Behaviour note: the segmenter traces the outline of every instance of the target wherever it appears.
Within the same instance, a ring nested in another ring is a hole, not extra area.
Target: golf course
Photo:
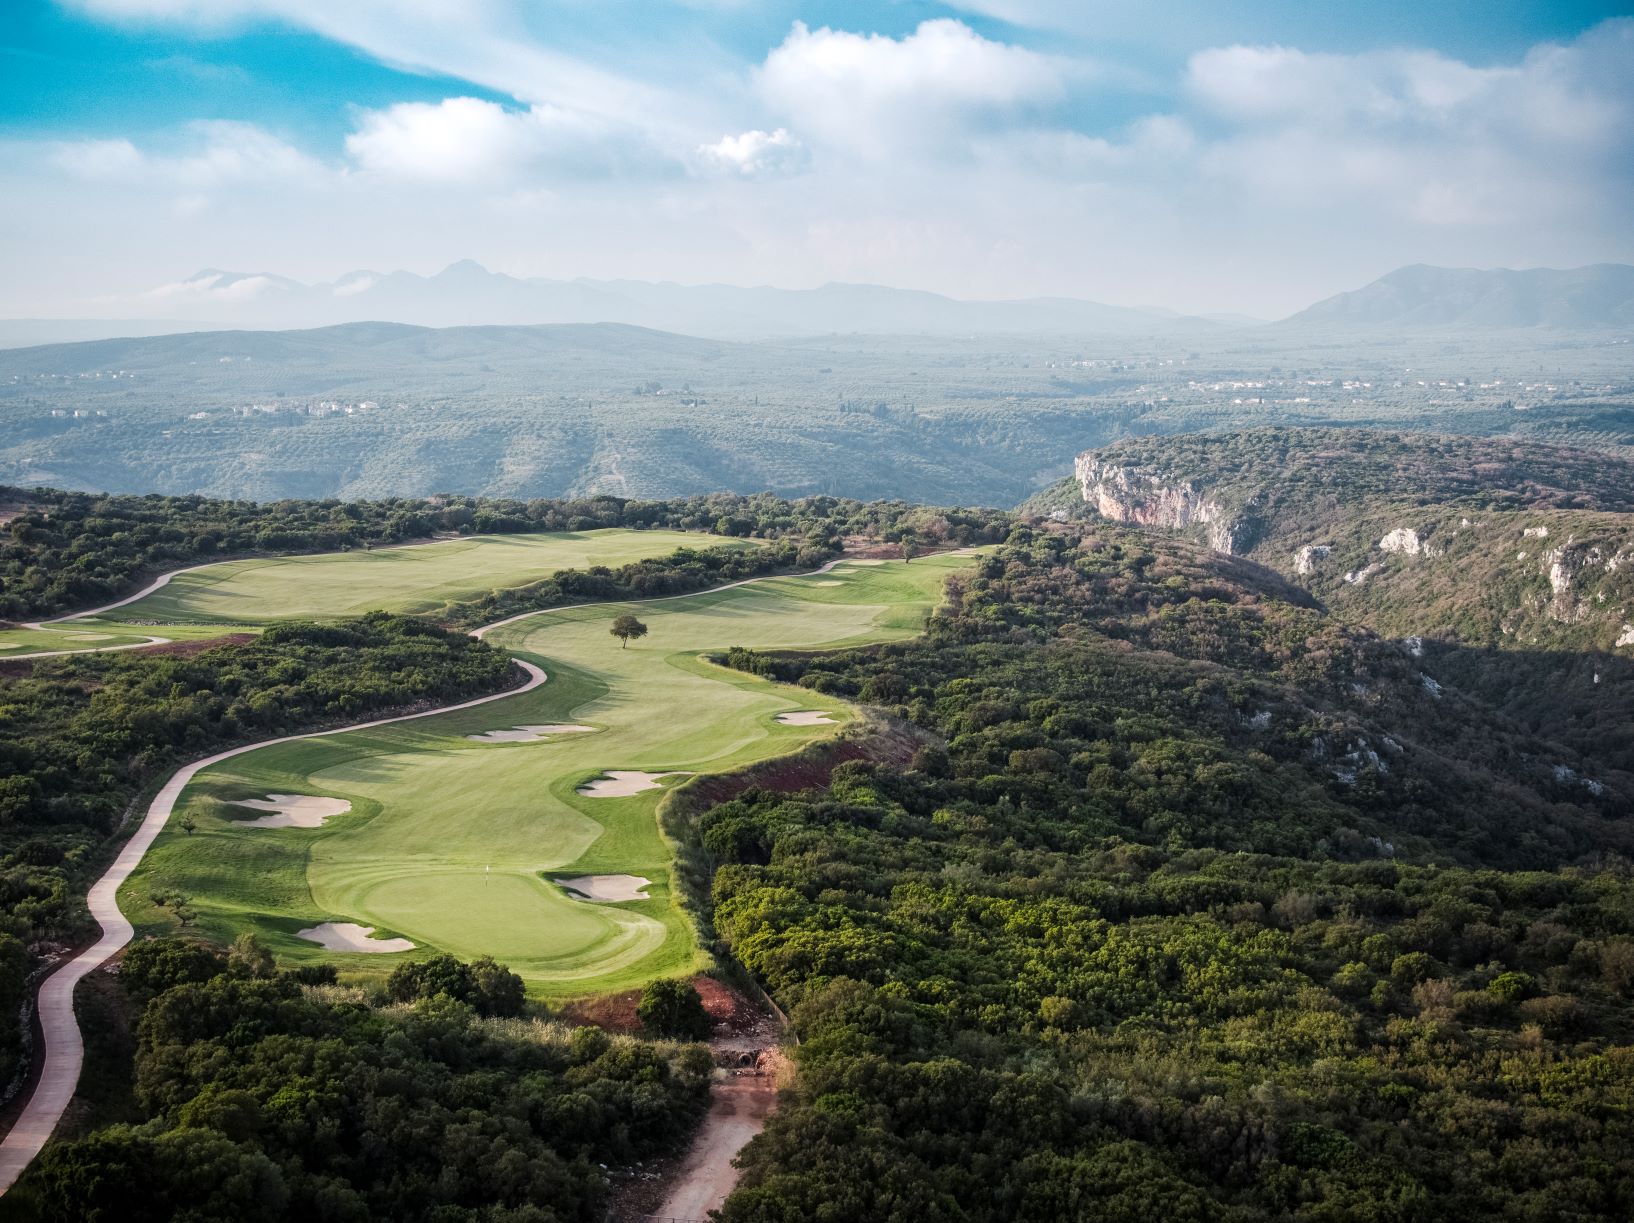
[[[532,994],[561,997],[616,990],[706,964],[671,884],[671,855],[654,814],[664,793],[691,775],[725,770],[787,753],[830,734],[855,715],[844,702],[716,666],[705,656],[732,646],[814,648],[899,638],[920,632],[950,572],[972,562],[969,555],[942,554],[913,561],[843,560],[819,574],[760,579],[709,592],[649,601],[587,605],[538,613],[491,628],[485,639],[544,671],[549,681],[514,696],[393,725],[285,742],[239,754],[200,771],[180,794],[173,817],[119,893],[120,906],[140,934],[175,930],[179,912],[204,933],[225,942],[250,929],[285,962],[332,962],[348,975],[384,974],[403,959],[447,952],[466,960],[488,954],[522,975]],[[403,608],[442,603],[462,580],[489,590],[499,575],[478,573],[452,552],[415,589],[396,567],[381,566],[381,581],[332,578],[315,557],[212,567],[205,582],[188,573],[121,611],[148,621],[220,617],[235,624],[277,618],[249,608],[239,586],[275,592],[279,616],[326,616],[378,606]],[[494,553],[518,567],[568,555],[577,539],[500,536],[520,551]],[[631,614],[648,627],[646,635],[622,644],[609,631],[614,619]],[[637,549],[658,541],[660,532],[618,532],[619,545]],[[282,565],[317,574],[313,581],[266,576]],[[661,552],[697,538],[664,539]],[[369,566],[377,553],[344,558]]]
[[[136,595],[105,607],[36,625],[0,626],[0,661],[43,653],[68,653],[142,646],[155,640],[187,640],[253,630],[275,621],[294,618],[337,618],[375,610],[420,614],[494,591],[542,580],[561,570],[620,565],[673,553],[679,547],[749,549],[756,542],[673,530],[615,530],[474,536],[374,549],[232,560],[180,570],[161,578]]]

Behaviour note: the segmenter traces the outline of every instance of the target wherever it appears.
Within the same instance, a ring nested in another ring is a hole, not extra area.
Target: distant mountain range
[[[843,334],[958,336],[1020,334],[1220,338],[1245,330],[1262,336],[1340,330],[1356,332],[1478,331],[1523,328],[1596,329],[1634,325],[1634,266],[1605,264],[1569,270],[1449,269],[1418,265],[1397,270],[1362,288],[1339,294],[1272,325],[1240,314],[1187,315],[1161,307],[1121,307],[1066,296],[979,302],[878,285],[833,283],[807,290],[615,280],[520,278],[491,271],[467,259],[429,277],[407,272],[353,271],[330,283],[306,284],[280,275],[208,269],[127,302],[132,318],[0,320],[0,347],[220,329],[292,329],[377,320],[423,326],[619,323],[711,339],[748,340]]]
[[[330,283],[308,285],[276,274],[206,270],[143,296],[140,306],[175,317],[210,320],[198,327],[307,328],[362,321],[387,321],[433,327],[570,323],[619,323],[716,339],[758,339],[845,333],[958,335],[966,334],[1079,333],[1134,335],[1210,332],[1238,324],[1228,317],[1204,320],[1167,311],[1113,306],[1065,297],[1001,301],[963,301],[928,292],[862,284],[829,284],[810,290],[630,281],[525,279],[491,271],[468,259],[427,277],[408,272],[353,271]],[[92,338],[81,324],[57,323],[61,334],[51,335],[48,323],[10,324],[27,344],[49,339]],[[100,338],[135,332],[103,331]]]
[[[1565,328],[1602,328],[1634,325],[1634,265],[1601,264],[1574,269],[1454,269],[1417,265],[1401,268],[1362,288],[1323,300],[1276,325],[1286,329],[1324,328],[1355,330]]]

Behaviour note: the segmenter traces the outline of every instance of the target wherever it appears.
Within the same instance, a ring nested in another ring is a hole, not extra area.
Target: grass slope
[[[159,932],[174,925],[173,907],[156,906],[154,898],[183,893],[205,932],[221,940],[252,928],[286,961],[330,960],[358,973],[388,972],[402,955],[334,954],[295,936],[298,930],[324,920],[354,921],[415,940],[418,956],[444,950],[466,958],[488,952],[522,974],[537,995],[570,996],[619,989],[702,963],[688,924],[671,890],[670,854],[654,819],[662,790],[614,799],[581,797],[576,789],[607,769],[710,772],[784,754],[834,731],[832,726],[790,727],[775,722],[778,712],[823,708],[841,723],[851,716],[843,702],[716,667],[700,655],[731,646],[813,647],[905,637],[920,631],[947,574],[970,558],[944,555],[911,563],[844,564],[825,576],[775,578],[722,592],[548,612],[496,631],[489,639],[543,665],[552,680],[533,692],[466,712],[252,752],[201,774],[177,809],[198,823],[190,836],[173,821],[121,894],[121,904],[141,932]],[[349,799],[353,810],[318,829],[243,827],[253,813],[230,803],[270,793],[305,793]],[[652,879],[648,900],[602,905],[569,899],[551,879],[585,873],[631,873]],[[464,736],[520,724],[556,722],[590,724],[595,732],[521,744],[477,744]],[[624,650],[607,633],[613,618],[627,611],[649,624],[650,635]]]
[[[561,569],[620,565],[673,552],[680,547],[754,547],[753,543],[677,531],[606,529],[581,532],[475,536],[415,546],[232,561],[179,575],[152,595],[109,613],[109,618],[126,622],[260,623],[295,617],[340,617],[375,610],[420,613],[495,590],[538,581]]]

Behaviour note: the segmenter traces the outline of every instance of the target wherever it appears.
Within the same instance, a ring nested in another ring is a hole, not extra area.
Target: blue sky
[[[1053,0],[809,4],[705,0],[8,0],[0,20],[0,252],[7,264],[0,311],[12,315],[187,312],[181,279],[204,265],[330,280],[355,267],[428,271],[465,256],[520,274],[810,285],[833,279],[902,284],[969,296],[1068,294],[1118,302],[1276,314],[1411,261],[1510,266],[1634,259],[1634,10],[1623,4],[1377,0],[1370,4]]]

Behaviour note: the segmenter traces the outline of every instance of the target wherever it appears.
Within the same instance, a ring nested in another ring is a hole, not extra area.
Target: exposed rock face
[[[1308,575],[1314,572],[1319,561],[1328,557],[1332,551],[1330,545],[1304,545],[1295,552],[1295,571],[1301,575]]]
[[[1621,632],[1615,643],[1618,647],[1627,646],[1634,646],[1634,625],[1626,623],[1622,625]]]
[[[1386,552],[1414,556],[1434,554],[1431,548],[1422,540],[1414,528],[1398,527],[1386,534],[1378,543],[1379,549]]]
[[[1210,548],[1229,554],[1241,551],[1251,540],[1251,529],[1245,517],[1232,514],[1191,481],[1166,481],[1162,476],[1099,461],[1093,451],[1078,456],[1074,469],[1084,500],[1106,519],[1122,523],[1181,529],[1196,526],[1205,527]]]
[[[1570,593],[1575,579],[1583,570],[1605,563],[1604,553],[1600,547],[1588,544],[1577,544],[1569,537],[1566,544],[1548,551],[1542,558],[1545,571],[1557,600]]]

